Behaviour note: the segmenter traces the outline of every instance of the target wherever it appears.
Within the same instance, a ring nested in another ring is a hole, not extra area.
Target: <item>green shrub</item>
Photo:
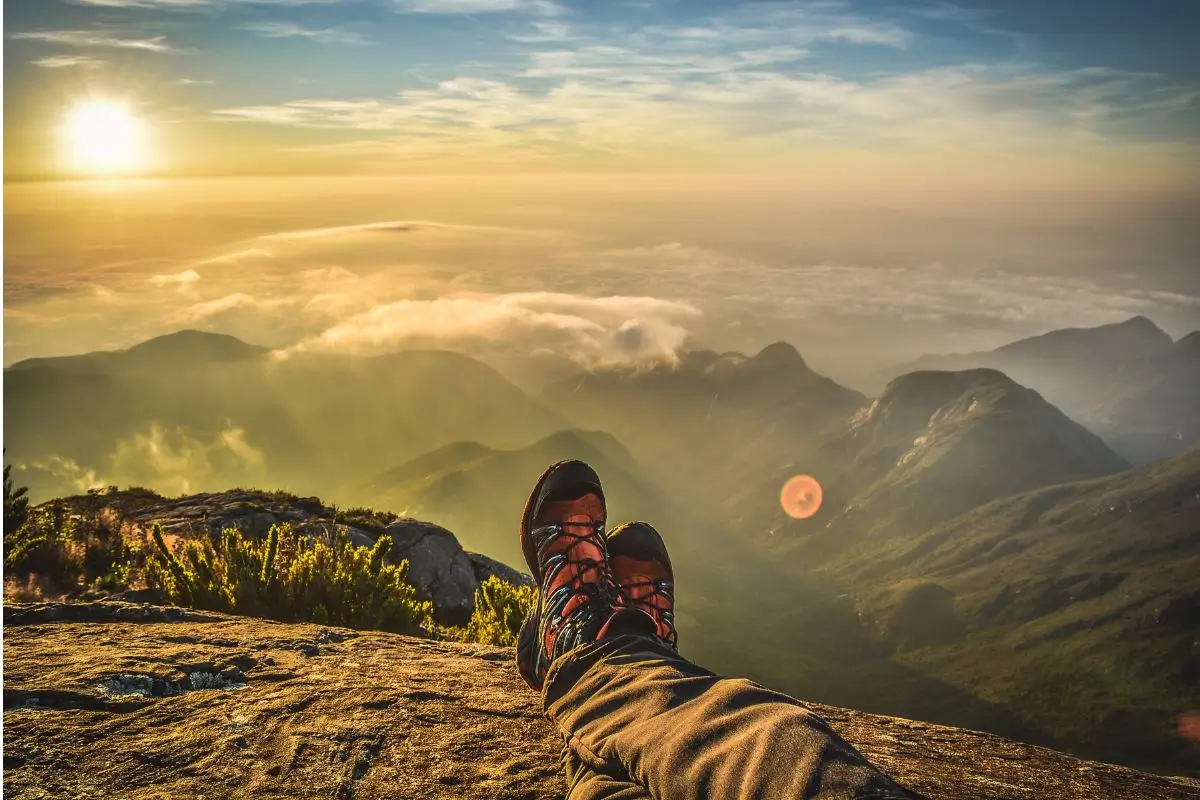
[[[447,637],[459,641],[507,647],[516,645],[521,626],[526,616],[532,612],[537,602],[537,590],[531,586],[515,586],[492,575],[482,584],[476,594],[475,610],[466,628],[451,628],[446,631]]]
[[[126,588],[144,563],[142,548],[126,540],[119,519],[95,513],[70,514],[57,502],[28,511],[20,528],[6,533],[4,540],[4,561],[7,572],[16,577],[36,575],[58,590],[68,593],[90,588],[117,590]]]
[[[344,529],[330,542],[312,541],[287,524],[273,526],[265,540],[254,541],[235,529],[224,529],[218,542],[187,541],[177,553],[168,548],[157,525],[152,533],[156,551],[155,565],[148,571],[149,582],[162,588],[171,601],[200,608],[287,621],[303,621],[414,634],[431,625],[432,605],[416,599],[415,591],[406,581],[407,561],[393,566],[383,563],[391,545],[390,537],[383,537],[371,548],[354,546]]]
[[[3,468],[3,531],[6,538],[11,534],[17,531],[26,520],[28,511],[29,500],[26,495],[28,487],[15,487],[11,475],[11,464],[5,464]]]

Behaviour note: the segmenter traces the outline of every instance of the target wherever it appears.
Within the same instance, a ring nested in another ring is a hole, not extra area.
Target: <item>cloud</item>
[[[526,43],[545,43],[549,42],[560,43],[570,42],[579,38],[574,34],[571,26],[563,21],[552,19],[548,20],[534,20],[530,24],[535,33],[514,34],[509,37],[514,41]]]
[[[409,233],[421,230],[442,230],[456,232],[494,233],[537,232],[498,226],[458,224],[425,220],[391,220],[336,226],[288,230],[257,237],[257,241],[286,241],[343,238],[349,236],[361,234],[394,233]]]
[[[182,290],[194,285],[200,281],[200,276],[195,270],[189,269],[176,274],[162,274],[153,276],[149,279],[152,284],[158,287],[164,287],[173,285],[177,286]]]
[[[548,0],[393,0],[394,7],[399,11],[409,13],[452,14],[480,14],[504,12],[524,12],[552,16],[562,13],[564,9],[559,3]]]
[[[172,10],[186,11],[228,6],[277,6],[282,7],[333,4],[344,0],[69,0],[74,4],[110,8]]]
[[[117,441],[109,460],[109,470],[124,483],[150,486],[166,494],[185,494],[205,488],[214,488],[213,483],[243,482],[264,476],[266,462],[264,453],[247,441],[245,430],[226,421],[224,429],[208,435],[180,427],[170,428],[158,423],[151,423],[146,430]]]
[[[360,33],[342,28],[307,28],[291,22],[263,22],[244,25],[242,29],[259,34],[264,37],[277,39],[292,38],[301,38],[324,44],[367,45],[369,41]]]
[[[76,56],[60,55],[47,57],[31,61],[32,65],[43,68],[54,69],[70,68],[75,67],[90,69],[98,68],[106,63],[102,60],[85,56]]]
[[[809,31],[792,43],[768,29],[714,27],[643,30],[620,40],[530,50],[524,65],[507,75],[494,69],[485,77],[465,75],[383,97],[293,99],[273,104],[227,107],[212,112],[220,120],[359,132],[371,138],[294,148],[295,152],[408,163],[439,158],[528,160],[584,157],[589,154],[635,158],[662,148],[686,160],[811,158],[816,148],[866,148],[883,153],[901,145],[920,151],[1010,151],[1027,147],[1065,151],[1078,158],[1085,151],[1136,141],[1133,119],[1155,143],[1163,139],[1162,126],[1200,103],[1200,88],[1175,84],[1158,75],[1103,69],[1051,70],[1037,63],[973,64],[848,75],[822,70],[805,70],[817,42],[901,45],[909,40],[888,29],[846,25]]]
[[[109,484],[98,475],[95,469],[81,467],[74,459],[52,455],[46,459],[34,462],[32,466],[36,469],[42,470],[49,473],[61,481],[72,490],[79,492],[84,492],[90,489],[103,487]]]
[[[165,36],[142,36],[97,30],[49,30],[43,31],[16,32],[11,35],[13,39],[31,40],[76,47],[101,47],[137,50],[159,53],[177,52],[167,41]]]
[[[261,468],[265,463],[265,457],[263,452],[248,443],[245,437],[245,430],[240,428],[228,427],[219,434],[218,440],[221,446],[237,457],[247,466]]]
[[[200,79],[182,78],[174,82],[178,85],[189,86],[210,86],[215,85],[216,81],[209,79]]]
[[[464,293],[427,300],[401,300],[382,304],[340,321],[318,335],[304,340],[284,352],[288,355],[306,352],[385,352],[416,343],[464,344],[502,340],[513,344],[526,343],[531,349],[560,343],[579,361],[592,365],[674,362],[689,336],[685,321],[698,319],[700,312],[690,304],[650,297],[615,296],[593,297],[552,292],[526,292],[505,294]]]
[[[238,292],[191,305],[175,313],[169,318],[171,322],[188,324],[197,322],[235,310],[268,310],[291,304],[293,300],[282,298],[259,298],[243,292]]]
[[[236,264],[246,260],[268,258],[272,256],[272,252],[262,248],[248,248],[233,251],[195,262],[195,266],[216,265],[227,265]]]
[[[1197,87],[1159,75],[1098,69],[1056,69],[1013,44],[1013,53],[980,52],[975,61],[946,64],[932,36],[947,27],[964,36],[990,35],[990,16],[934,2],[925,13],[866,13],[849,2],[741,3],[677,14],[598,21],[583,14],[551,14],[554,7],[525,0],[391,0],[396,9],[409,12],[469,14],[543,11],[496,27],[507,55],[490,61],[483,46],[477,63],[438,83],[378,96],[292,97],[270,102],[227,106],[211,112],[220,120],[355,132],[361,138],[311,141],[288,151],[358,163],[365,170],[453,160],[455,164],[502,161],[516,167],[564,160],[586,164],[598,157],[662,166],[666,151],[679,162],[713,164],[815,159],[818,148],[894,153],[899,146],[926,152],[1057,150],[1081,161],[1104,148],[1149,143],[1163,148],[1192,146],[1184,128],[1200,97]],[[893,49],[881,66],[867,68],[863,50]],[[304,35],[299,25],[279,24],[279,35]],[[1012,44],[991,36],[991,48]]]

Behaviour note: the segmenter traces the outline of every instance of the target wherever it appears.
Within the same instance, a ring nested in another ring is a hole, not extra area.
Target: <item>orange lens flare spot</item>
[[[1180,735],[1191,742],[1195,745],[1200,745],[1200,711],[1190,711],[1181,715],[1178,721],[1178,730]]]
[[[807,519],[815,515],[821,507],[823,499],[823,490],[820,483],[810,475],[798,475],[788,480],[781,491],[780,500],[784,512],[794,519]]]

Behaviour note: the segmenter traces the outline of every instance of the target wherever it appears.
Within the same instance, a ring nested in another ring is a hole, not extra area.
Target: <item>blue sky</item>
[[[932,2],[745,2],[497,0],[9,0],[5,5],[7,174],[35,174],[56,169],[52,131],[67,107],[84,96],[112,96],[133,104],[155,133],[167,172],[404,169],[428,164],[448,169],[694,166],[803,166],[813,153],[852,152],[870,160],[898,152],[969,159],[985,155],[1091,158],[1089,167],[1140,160],[1195,170],[1200,117],[1200,4],[1186,0],[1063,2],[1040,0]]]

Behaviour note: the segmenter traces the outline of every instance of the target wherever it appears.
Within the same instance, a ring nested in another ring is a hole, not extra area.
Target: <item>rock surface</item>
[[[474,606],[474,596],[479,584],[473,565],[453,533],[436,524],[403,518],[387,526],[384,533],[391,536],[393,541],[391,556],[392,562],[409,561],[408,580],[420,594],[432,601],[439,619],[452,624],[464,625],[470,619]]]
[[[157,523],[168,536],[194,538],[214,536],[226,528],[236,528],[253,537],[264,537],[274,524],[288,523],[307,536],[321,540],[345,533],[356,546],[373,546],[380,535],[391,535],[393,542],[390,558],[393,563],[409,560],[408,580],[420,598],[433,602],[435,619],[442,624],[465,625],[472,614],[478,585],[491,574],[517,585],[529,581],[520,572],[485,556],[467,554],[451,531],[432,523],[364,510],[343,511],[324,504],[316,497],[300,498],[286,493],[240,490],[165,498],[145,489],[89,493],[61,501],[69,511],[114,514],[127,524],[146,532]]]
[[[118,603],[6,605],[4,640],[4,794],[11,798],[241,798],[245,797],[428,798],[561,798],[564,790],[558,767],[559,738],[540,713],[540,701],[517,677],[509,650],[427,641],[388,634],[279,623],[176,609]],[[1142,800],[1185,800],[1200,797],[1199,782],[1153,776],[965,730],[814,705],[848,740],[897,779],[933,800]]]

